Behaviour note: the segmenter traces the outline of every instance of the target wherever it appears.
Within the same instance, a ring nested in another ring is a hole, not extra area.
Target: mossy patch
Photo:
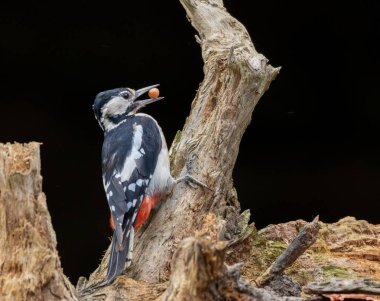
[[[251,250],[249,258],[249,262],[245,263],[243,274],[249,278],[253,279],[257,277],[263,273],[276,259],[286,249],[287,245],[285,242],[268,240],[260,234],[255,230],[252,234],[250,240]]]
[[[375,279],[380,279],[379,265],[371,259],[371,254],[378,254],[379,246],[379,229],[378,225],[372,225],[364,221],[357,221],[353,218],[348,218],[343,219],[336,223],[332,224],[326,224],[321,222],[321,228],[319,232],[317,241],[301,256],[289,267],[285,270],[285,274],[289,276],[302,286],[314,281],[328,281],[332,278],[345,279],[361,277],[369,277]],[[239,246],[240,250],[244,250],[244,257],[242,253],[236,252],[231,263],[244,262],[242,273],[243,278],[253,283],[255,279],[263,274],[270,266],[285,250],[288,246],[287,242],[291,240],[296,231],[299,231],[297,222],[290,222],[286,224],[281,224],[275,229],[268,227],[267,231],[259,230],[261,231],[254,230],[252,234]],[[361,231],[360,236],[356,233]],[[236,246],[234,250],[238,250]]]
[[[177,144],[179,141],[181,137],[182,132],[180,131],[182,130],[178,130],[176,133],[176,134],[172,143],[173,146]]]
[[[328,280],[332,278],[346,278],[350,276],[352,276],[352,272],[350,272],[347,270],[343,268],[331,265],[327,265],[329,266],[322,266],[321,268],[323,272],[323,274],[324,280]]]

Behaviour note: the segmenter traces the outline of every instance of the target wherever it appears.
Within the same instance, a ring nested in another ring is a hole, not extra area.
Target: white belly
[[[162,130],[154,118],[148,115],[141,113],[135,115],[142,115],[150,118],[154,120],[159,130],[162,143],[161,153],[159,154],[156,167],[148,186],[147,191],[147,195],[152,195],[155,193],[162,193],[166,194],[170,191],[174,183],[174,181],[170,173],[170,165],[167,144],[164,136]]]
[[[174,181],[170,173],[170,166],[168,154],[168,151],[165,144],[165,148],[162,149],[158,157],[157,166],[150,182],[147,190],[147,194],[152,195],[157,192],[165,194],[169,192],[174,182]]]

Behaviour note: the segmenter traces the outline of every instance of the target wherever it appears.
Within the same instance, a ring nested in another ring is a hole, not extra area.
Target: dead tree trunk
[[[173,176],[178,176],[190,173],[208,185],[213,191],[207,191],[200,189],[189,189],[185,184],[177,186],[145,231],[138,235],[136,249],[136,259],[128,275],[134,278],[152,282],[156,282],[168,279],[170,261],[178,243],[184,238],[192,235],[208,212],[212,211],[225,218],[227,205],[238,212],[239,208],[232,180],[232,172],[238,154],[239,146],[243,133],[250,122],[253,109],[279,70],[267,64],[267,59],[256,51],[244,26],[231,16],[225,9],[221,0],[200,1],[180,0],[199,35],[198,40],[202,49],[205,77],[193,101],[192,109],[183,130],[179,132],[171,148],[171,159]]]
[[[45,195],[42,191],[42,178],[40,174],[40,160],[39,143],[30,143],[26,145],[14,144],[0,144],[0,280],[0,300],[76,300],[74,289],[63,273],[60,265],[60,261],[56,249],[56,238],[51,224],[50,215],[47,208]]]
[[[253,109],[279,71],[268,64],[268,60],[257,52],[244,26],[226,11],[221,0],[196,1],[192,0],[181,0],[190,21],[199,34],[196,38],[202,49],[205,76],[193,101],[191,112],[182,131],[178,132],[171,148],[171,165],[173,175],[177,177],[189,173],[208,185],[213,190],[191,189],[185,184],[178,185],[161,207],[148,226],[138,233],[134,252],[134,262],[126,274],[132,278],[153,283],[167,280],[170,274],[170,261],[181,240],[192,235],[199,227],[204,216],[211,211],[230,223],[223,230],[231,233],[226,235],[232,238],[239,222],[239,207],[232,179],[232,172],[238,154],[239,146],[243,133],[250,122]],[[93,283],[104,277],[104,267],[109,258],[107,253],[101,267],[92,277],[90,282]]]

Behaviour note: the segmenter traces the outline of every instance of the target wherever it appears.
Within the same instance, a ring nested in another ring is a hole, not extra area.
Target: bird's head
[[[95,116],[103,130],[108,131],[116,126],[128,116],[136,114],[139,110],[149,104],[158,101],[164,97],[149,98],[147,99],[140,99],[138,98],[151,89],[156,87],[159,85],[153,85],[138,90],[134,90],[129,88],[118,88],[101,92],[96,97],[93,106]]]

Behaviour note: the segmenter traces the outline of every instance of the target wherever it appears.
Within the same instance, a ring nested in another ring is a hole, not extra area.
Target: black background
[[[200,50],[194,38],[195,33],[178,1],[105,1],[98,3],[91,1],[62,2],[52,1],[0,2],[1,79],[0,84],[0,142],[27,142],[33,140],[42,142],[42,170],[49,208],[57,235],[59,251],[66,274],[75,281],[79,275],[88,275],[97,265],[111,233],[108,224],[108,210],[101,182],[100,167],[100,153],[102,133],[90,110],[94,97],[99,91],[122,86],[138,88],[157,83],[165,100],[147,109],[160,123],[170,144],[176,131],[182,127],[196,90],[203,76]],[[348,214],[379,224],[380,166],[380,120],[379,1],[357,1],[353,3],[320,1],[280,1],[226,0],[225,5],[247,28],[258,50],[270,59],[272,66],[282,66],[281,73],[255,109],[252,123],[244,136],[234,174],[235,183],[243,209],[250,208],[257,227],[300,218],[309,220],[319,213],[323,221],[333,222]]]

